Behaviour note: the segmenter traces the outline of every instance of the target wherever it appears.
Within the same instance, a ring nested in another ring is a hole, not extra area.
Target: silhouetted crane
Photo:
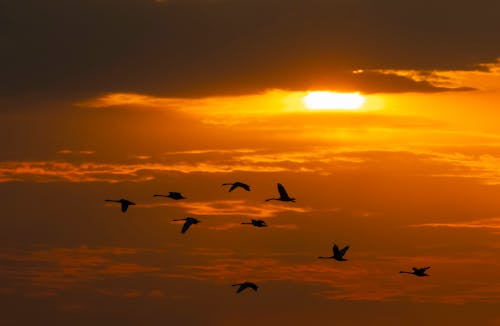
[[[430,276],[430,275],[425,273],[427,270],[431,268],[432,267],[427,267],[419,268],[413,267],[413,272],[401,271],[399,272],[402,273],[406,273],[415,275],[419,277]]]
[[[192,224],[196,224],[201,222],[201,221],[195,218],[191,217],[186,217],[188,218],[180,219],[173,219],[173,221],[180,221],[184,220],[185,222],[183,225],[182,230],[181,228],[181,233],[186,233],[186,232]]]
[[[250,224],[256,227],[267,227],[267,224],[262,220],[258,220],[252,219],[251,222],[243,222],[240,224]]]
[[[156,194],[152,195],[155,197],[165,197],[170,198],[176,200],[186,199],[181,193],[177,192],[169,192],[168,195]]]
[[[245,283],[234,284],[231,286],[239,286],[239,287],[236,293],[239,293],[248,288],[250,288],[256,291],[258,290],[258,286],[254,283],[250,282],[243,282]]]
[[[130,201],[125,199],[115,200],[106,199],[105,201],[108,202],[114,202],[121,203],[121,210],[122,212],[126,212],[129,206],[132,205],[136,205],[136,204]]]
[[[284,187],[281,183],[277,183],[278,193],[279,191],[280,197],[278,198],[271,198],[264,200],[267,201],[276,200],[288,202],[295,202],[295,198],[291,198],[287,193]]]
[[[224,186],[231,185],[229,192],[231,192],[238,187],[239,187],[247,191],[250,191],[250,186],[244,183],[237,181],[238,182],[230,183],[225,183],[221,185]]]
[[[344,247],[341,251],[335,243],[332,250],[333,251],[333,255],[329,257],[326,257],[320,256],[317,258],[326,259],[334,259],[338,261],[347,261],[347,259],[343,258],[343,257],[348,249],[349,249],[349,246]]]

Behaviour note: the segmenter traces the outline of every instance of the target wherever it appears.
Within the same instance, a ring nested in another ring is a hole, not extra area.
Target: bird
[[[295,198],[291,198],[287,193],[284,187],[281,183],[277,183],[278,193],[279,191],[280,197],[278,198],[271,198],[264,200],[267,201],[276,200],[288,202],[295,202]]]
[[[173,219],[173,221],[180,221],[184,220],[185,221],[181,230],[181,233],[186,233],[186,232],[192,224],[196,224],[201,222],[201,221],[195,218],[191,217],[187,217],[183,219]]]
[[[349,246],[345,246],[343,249],[339,250],[338,246],[335,244],[334,243],[333,250],[333,255],[329,257],[326,257],[320,256],[317,258],[328,259],[334,259],[338,261],[346,261],[348,260],[343,257],[349,248]]]
[[[256,291],[258,290],[258,286],[254,283],[250,282],[246,282],[242,283],[234,284],[231,286],[239,286],[239,287],[236,292],[237,294],[248,288],[250,288]]]
[[[252,219],[251,222],[243,222],[240,224],[250,224],[256,227],[267,227],[267,226],[266,222],[262,220],[258,220]]]
[[[430,275],[425,273],[427,270],[431,268],[430,266],[428,267],[419,268],[413,267],[412,270],[413,268],[413,272],[401,271],[400,272],[400,273],[404,273],[413,274],[419,277],[430,276]]]
[[[175,200],[186,199],[181,193],[177,192],[169,192],[168,195],[156,194],[152,195],[155,197],[165,197],[170,198]]]
[[[125,213],[130,205],[136,205],[136,204],[130,201],[125,199],[115,200],[106,199],[105,201],[108,202],[114,202],[121,203],[121,211]]]
[[[231,185],[229,192],[231,192],[235,189],[239,187],[247,191],[250,191],[250,186],[247,184],[237,181],[238,182],[230,183],[225,183],[221,185],[224,186]]]

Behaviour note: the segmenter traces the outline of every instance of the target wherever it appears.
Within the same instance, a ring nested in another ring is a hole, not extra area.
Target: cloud
[[[470,283],[465,282],[457,283],[456,278],[448,279],[439,274],[447,273],[464,264],[485,264],[483,258],[469,259],[425,256],[427,257],[379,257],[372,259],[376,255],[365,253],[366,258],[357,257],[356,262],[352,261],[341,266],[335,262],[324,261],[302,262],[291,264],[285,261],[280,257],[274,258],[264,257],[256,252],[255,256],[240,258],[232,257],[214,258],[202,265],[181,265],[178,269],[186,271],[178,276],[195,280],[209,280],[218,283],[229,283],[245,279],[251,279],[262,285],[277,281],[282,282],[310,285],[314,284],[323,286],[314,294],[326,299],[357,301],[371,301],[382,302],[407,300],[412,302],[431,303],[463,304],[469,302],[500,302],[500,288],[495,286],[488,289],[489,281]],[[435,267],[432,274],[434,278],[420,279],[407,278],[397,272],[407,266],[426,266],[430,264]],[[499,268],[490,261],[488,268]],[[167,277],[176,277],[174,274]]]
[[[495,154],[471,154],[454,151],[437,151],[414,148],[404,150],[392,149],[369,149],[369,147],[347,147],[332,149],[317,147],[307,147],[300,151],[282,151],[275,152],[266,149],[246,150],[225,150],[189,151],[179,152],[175,155],[168,153],[159,158],[148,156],[146,163],[143,157],[136,157],[137,163],[122,164],[90,162],[80,163],[73,163],[61,161],[8,161],[0,162],[0,182],[106,182],[110,183],[125,182],[147,182],[166,174],[181,173],[186,174],[195,173],[224,174],[241,172],[260,173],[313,173],[323,175],[330,175],[337,171],[373,171],[390,169],[393,174],[414,172],[424,175],[436,177],[473,178],[483,183],[492,185],[500,183],[500,157]],[[240,202],[223,202],[203,203],[205,202],[172,203],[188,209],[194,214],[199,213],[228,215],[246,210],[250,216],[265,217],[266,215],[253,209]],[[161,204],[149,204],[150,208]],[[174,156],[176,161],[169,162]],[[218,210],[217,205],[224,208]],[[383,167],[378,163],[384,162]],[[163,158],[171,157],[167,161]]]
[[[232,229],[244,227],[241,223],[241,222],[237,223],[230,223],[220,224],[216,226],[209,227],[209,229],[217,231],[225,231],[232,230]],[[266,228],[272,229],[291,230],[298,230],[299,226],[295,224],[275,224],[267,226]]]
[[[191,214],[203,216],[203,215],[214,216],[244,216],[252,218],[266,218],[273,217],[279,214],[289,212],[304,213],[310,211],[310,209],[302,207],[295,207],[279,205],[258,205],[242,200],[214,200],[216,201],[204,202],[185,202],[175,203],[175,206],[181,207],[187,210]]]
[[[103,247],[98,248],[77,247],[73,248],[35,248],[27,250],[0,249],[0,258],[4,267],[0,272],[2,278],[10,286],[2,291],[6,293],[20,293],[28,296],[41,298],[58,296],[61,292],[84,287],[102,295],[128,299],[145,298],[161,299],[166,296],[165,290],[159,287],[141,286],[144,282],[158,284],[160,280],[176,283],[181,279],[220,285],[250,279],[269,289],[274,281],[310,288],[314,285],[314,294],[324,299],[358,301],[398,301],[451,303],[484,302],[498,302],[500,298],[500,286],[492,281],[499,267],[493,257],[473,256],[465,253],[454,256],[421,256],[417,257],[385,256],[377,252],[352,252],[351,260],[343,264],[336,262],[316,259],[313,252],[307,251],[268,254],[257,251],[244,254],[237,250],[204,247],[184,248],[182,255],[189,258],[173,264],[165,261],[165,255],[170,251],[163,249],[126,248]],[[402,269],[426,265],[432,266],[432,278],[418,279],[396,273]],[[476,275],[485,269],[492,270],[492,277],[476,278],[472,281],[463,280],[462,275]],[[459,269],[463,265],[483,267],[475,269]],[[124,281],[116,284],[108,283],[110,279]],[[158,261],[158,265],[144,262]],[[450,272],[456,277],[447,277]]]
[[[122,259],[133,259],[137,254],[152,253],[161,254],[160,250],[153,250],[130,248],[119,248],[111,247],[91,248],[83,246],[74,248],[56,248],[25,250],[1,250],[0,257],[5,267],[0,273],[3,279],[9,280],[9,284],[16,287],[16,291],[23,291],[32,296],[53,296],[63,290],[83,284],[91,284],[110,277],[154,273],[160,271],[159,267],[140,264],[136,262],[127,262]]]
[[[453,222],[431,223],[412,224],[411,227],[434,228],[440,228],[463,229],[474,229],[485,230],[490,231],[496,233],[500,233],[500,218],[489,218],[466,221]]]
[[[301,0],[283,1],[168,1],[164,2],[127,0],[75,1],[69,4],[61,0],[42,3],[34,0],[8,1],[3,6],[4,49],[1,54],[1,62],[9,62],[2,70],[0,95],[21,98],[29,93],[34,97],[84,98],[90,95],[109,92],[127,92],[185,97],[197,97],[216,94],[247,94],[273,88],[302,90],[311,88],[352,89],[371,92],[412,91],[438,91],[447,89],[399,76],[372,75],[368,76],[352,76],[351,70],[397,69],[436,70],[479,69],[479,64],[495,61],[499,53],[498,38],[500,5],[494,0],[479,0],[473,5],[450,0],[436,2],[387,0],[375,3],[367,0],[345,1]],[[24,27],[27,21],[34,27],[28,31]],[[422,25],[421,17],[426,17],[426,23]],[[90,27],[85,21],[93,21]]]
[[[64,155],[91,155],[95,154],[95,151],[91,150],[76,150],[78,151],[67,149],[63,149],[56,152],[59,154]]]

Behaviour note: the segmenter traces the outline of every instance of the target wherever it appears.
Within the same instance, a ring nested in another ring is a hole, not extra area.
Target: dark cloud
[[[336,89],[359,89],[366,92],[443,91],[425,82],[416,82],[402,77],[373,74],[351,75],[352,69],[421,69],[426,70],[453,69],[474,69],[481,63],[494,61],[500,52],[500,3],[492,0],[479,0],[473,4],[448,0],[432,1],[359,0],[351,1],[300,0],[284,1],[211,1],[81,0],[48,2],[3,0],[0,4],[0,35],[2,39],[0,90],[1,96],[53,96],[74,98],[114,91],[129,91],[170,96],[197,96],[256,92],[268,88],[301,89],[312,87],[326,87]]]

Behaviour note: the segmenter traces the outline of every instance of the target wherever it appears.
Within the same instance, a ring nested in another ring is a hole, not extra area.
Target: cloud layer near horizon
[[[345,1],[303,0],[285,1],[148,1],[144,0],[66,1],[57,0],[48,2],[7,0],[2,3],[1,28],[4,44],[0,57],[2,70],[0,95],[7,97],[55,97],[77,99],[109,92],[131,92],[176,97],[197,97],[221,94],[248,94],[274,88],[296,90],[316,88],[372,92],[432,92],[449,90],[431,84],[424,80],[417,81],[407,77],[368,71],[390,69],[410,69],[427,71],[480,69],[479,64],[494,62],[499,55],[500,4],[493,0],[479,0],[473,5],[450,0],[432,1],[371,1],[367,0]],[[354,75],[350,72],[363,68],[367,73]]]

